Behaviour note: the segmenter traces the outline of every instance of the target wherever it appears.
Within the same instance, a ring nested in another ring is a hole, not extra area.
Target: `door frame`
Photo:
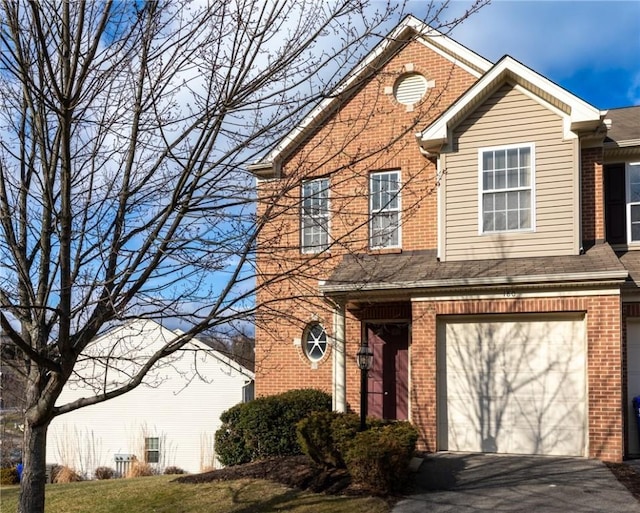
[[[361,320],[362,340],[369,345],[369,326],[375,326],[394,325],[403,326],[406,331],[406,356],[407,360],[406,367],[406,385],[407,389],[406,394],[406,418],[411,420],[411,332],[411,321],[403,319],[386,319],[384,320],[376,319]],[[371,409],[370,404],[372,388],[369,380],[368,395],[368,414],[371,415]],[[397,400],[397,391],[396,393],[396,402]],[[369,378],[371,381],[371,374]],[[384,405],[383,410],[384,413]]]

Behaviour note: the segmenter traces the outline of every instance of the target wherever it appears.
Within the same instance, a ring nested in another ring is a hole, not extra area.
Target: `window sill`
[[[395,254],[399,254],[403,252],[402,248],[377,248],[375,249],[371,249],[370,248],[369,253],[374,255]]]
[[[316,258],[321,259],[326,258],[330,258],[333,256],[331,252],[332,251],[323,251],[321,252],[299,252],[299,257],[302,258],[309,258],[307,259]]]

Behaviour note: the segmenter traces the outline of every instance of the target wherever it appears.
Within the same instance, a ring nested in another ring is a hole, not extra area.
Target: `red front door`
[[[375,417],[396,420],[406,420],[408,416],[408,351],[409,329],[408,324],[367,324],[366,328],[368,343],[373,350],[374,357],[372,369],[369,373],[368,390],[368,415]]]

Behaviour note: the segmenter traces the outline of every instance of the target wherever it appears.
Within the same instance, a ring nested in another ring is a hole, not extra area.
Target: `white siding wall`
[[[444,226],[445,234],[445,260],[453,260],[575,254],[577,250],[576,232],[576,218],[578,195],[574,185],[578,158],[575,141],[563,139],[563,121],[560,116],[509,85],[504,85],[459,125],[454,131],[453,151],[446,154],[446,177]],[[535,232],[504,232],[482,236],[478,230],[478,148],[526,143],[535,143]]]
[[[213,442],[214,433],[220,426],[220,413],[241,401],[243,386],[250,378],[209,353],[202,351],[203,346],[190,345],[176,360],[153,373],[154,386],[142,385],[120,397],[68,413],[54,419],[48,433],[47,463],[67,464],[91,478],[96,467],[105,466],[115,468],[114,454],[135,454],[139,459],[144,460],[144,437],[160,437],[160,467],[175,465],[189,472],[199,472],[202,468],[214,465]],[[62,404],[79,397],[91,395],[91,391],[71,385],[66,388],[57,404]],[[195,346],[202,349],[194,353]]]

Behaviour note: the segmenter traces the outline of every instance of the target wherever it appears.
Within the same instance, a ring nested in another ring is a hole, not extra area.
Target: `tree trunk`
[[[29,421],[25,419],[24,434],[23,463],[23,471],[22,475],[18,511],[18,513],[44,513],[45,497],[46,471],[46,439],[49,422],[43,424],[31,425]]]

